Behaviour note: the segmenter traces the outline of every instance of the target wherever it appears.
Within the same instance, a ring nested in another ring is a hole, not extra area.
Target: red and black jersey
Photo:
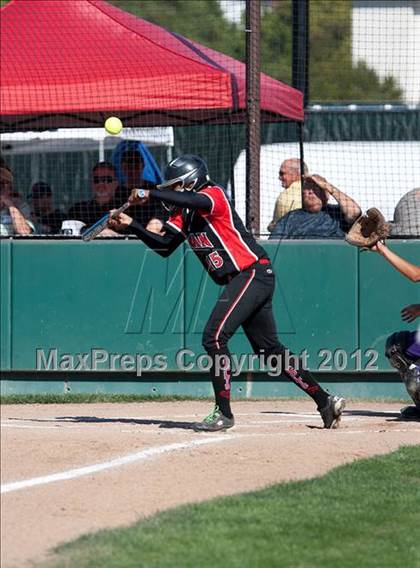
[[[245,228],[239,216],[229,202],[222,188],[216,185],[204,187],[197,195],[205,195],[211,200],[211,209],[177,209],[166,223],[166,227],[173,231],[181,234],[188,242],[214,281],[219,284],[224,284],[229,280],[229,276],[234,275],[247,268],[262,258],[267,258],[265,251]]]

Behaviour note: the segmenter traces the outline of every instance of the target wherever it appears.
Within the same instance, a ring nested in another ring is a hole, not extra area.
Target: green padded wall
[[[2,239],[1,244],[1,366],[4,381],[22,380],[30,376],[29,384],[47,379],[57,378],[57,374],[36,373],[36,350],[57,348],[59,355],[85,353],[93,349],[103,349],[109,354],[151,355],[161,353],[167,357],[168,369],[151,376],[152,380],[167,377],[168,383],[193,378],[178,372],[175,363],[176,353],[183,348],[191,349],[197,357],[202,352],[201,333],[221,288],[214,285],[188,247],[181,247],[168,259],[161,258],[138,241],[128,240],[85,243],[78,241]],[[386,337],[395,330],[415,328],[415,324],[405,325],[399,317],[403,305],[420,302],[420,286],[405,279],[376,254],[359,251],[340,241],[263,241],[274,265],[277,279],[274,307],[281,341],[297,353],[306,347],[310,369],[338,379],[357,371],[358,381],[362,377],[395,376],[383,354]],[[391,248],[412,262],[420,264],[420,241],[390,241]],[[231,351],[239,354],[251,352],[246,338],[240,330],[231,342]],[[128,381],[128,373],[110,372],[106,362],[99,370],[106,381]],[[98,374],[84,372],[83,381],[98,381]],[[375,362],[377,351],[377,370],[365,373],[367,364]],[[356,366],[355,350],[360,350],[359,367]],[[331,351],[331,356],[321,352],[324,348]],[[340,369],[345,355],[348,363]],[[336,362],[333,354],[339,352]]]

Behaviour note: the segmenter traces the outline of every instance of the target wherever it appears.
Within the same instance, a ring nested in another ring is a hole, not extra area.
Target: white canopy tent
[[[0,135],[0,145],[1,153],[11,167],[14,175],[14,186],[23,197],[28,194],[33,183],[41,180],[50,184],[53,189],[55,206],[66,211],[74,202],[87,200],[91,192],[89,176],[93,163],[105,160],[105,151],[111,151],[123,140],[131,140],[144,143],[148,148],[159,148],[159,154],[166,163],[172,159],[174,144],[174,128],[163,127],[125,127],[120,134],[115,136],[108,135],[104,128],[61,128],[53,130],[41,131],[8,132]]]
[[[59,152],[72,152],[92,150],[98,150],[99,160],[103,160],[105,150],[113,150],[121,140],[134,140],[143,142],[146,146],[163,146],[168,148],[167,155],[169,161],[172,156],[172,149],[174,145],[174,133],[172,127],[131,127],[122,129],[121,135],[109,136],[103,128],[64,128],[48,131],[37,132],[33,131],[21,132],[11,132],[1,134],[1,152],[5,155],[16,155]]]

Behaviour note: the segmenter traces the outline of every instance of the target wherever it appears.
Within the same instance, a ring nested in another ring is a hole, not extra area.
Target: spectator
[[[139,150],[133,147],[122,153],[120,162],[123,181],[123,185],[119,191],[120,201],[123,202],[127,200],[130,193],[133,188],[156,189],[156,184],[147,180],[144,180],[142,176],[144,168],[144,160]],[[167,216],[165,214],[161,204],[156,200],[152,199],[145,207],[135,206],[131,209],[131,215],[138,221],[146,226],[152,220],[156,220],[161,221],[163,227],[163,221]]]
[[[385,354],[392,366],[397,369],[408,392],[415,405],[406,407],[401,410],[401,419],[420,421],[420,327],[417,332],[404,330],[404,331],[395,332],[387,338],[385,352]],[[382,242],[378,242],[371,250],[377,252],[386,259],[386,261],[403,275],[413,282],[420,282],[420,266],[413,264],[402,258],[392,251]],[[420,304],[412,304],[404,307],[401,311],[401,315],[403,320],[410,323],[420,316]]]
[[[27,203],[24,202],[17,193],[13,191],[13,174],[4,161],[0,169],[0,236],[21,235],[29,235],[34,232],[35,228],[30,218],[30,209]]]
[[[37,227],[37,233],[42,234],[60,234],[62,222],[66,217],[60,210],[54,210],[53,197],[51,187],[46,183],[41,181],[33,184],[30,193],[28,197],[31,201],[31,206],[32,217]]]
[[[416,188],[408,192],[401,198],[396,207],[394,213],[394,221],[391,227],[391,236],[410,237],[420,237],[420,188]]]
[[[279,195],[276,201],[272,220],[266,229],[271,232],[279,219],[285,215],[290,211],[302,208],[301,176],[300,161],[298,158],[291,158],[282,162],[279,172],[279,179],[284,190]],[[308,175],[308,168],[304,162],[304,175]]]
[[[142,176],[144,168],[144,160],[140,152],[134,148],[132,148],[123,152],[121,156],[121,171],[123,178],[125,188],[129,190],[129,194],[133,188],[141,187],[145,189],[155,189],[156,185],[152,182],[145,180]]]
[[[361,210],[357,203],[343,192],[336,188],[321,176],[314,174],[306,177],[302,194],[303,205],[302,209],[294,210],[288,213],[278,221],[273,230],[270,239],[287,238],[324,238],[343,237],[357,217],[361,214]],[[335,198],[338,205],[328,204],[329,195]]]
[[[79,202],[72,206],[65,218],[81,221],[87,225],[91,225],[112,209],[118,208],[121,204],[116,196],[118,189],[118,182],[114,166],[109,162],[99,162],[92,168],[92,193],[93,197],[90,201]],[[116,232],[106,228],[101,234],[103,236],[117,236]]]

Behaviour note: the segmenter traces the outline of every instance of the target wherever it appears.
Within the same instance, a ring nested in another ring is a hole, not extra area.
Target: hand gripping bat
[[[106,214],[91,226],[82,236],[82,241],[87,242],[93,240],[97,236],[107,227],[110,216],[109,214]],[[127,202],[120,207],[112,213],[111,218],[116,218],[119,214],[123,212],[130,207],[131,203]]]

